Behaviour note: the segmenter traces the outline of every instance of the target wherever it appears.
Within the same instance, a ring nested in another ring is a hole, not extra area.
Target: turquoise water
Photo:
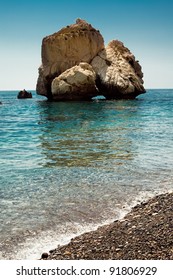
[[[135,100],[114,101],[96,100],[92,102],[85,102],[49,103],[44,98],[37,96],[33,90],[33,99],[20,100],[16,98],[18,92],[12,91],[0,92],[0,140],[0,259],[27,259],[38,258],[43,251],[51,249],[58,245],[68,241],[71,237],[84,231],[94,229],[99,225],[117,219],[130,209],[134,204],[159,193],[173,190],[173,90],[148,90],[146,94],[140,96]]]

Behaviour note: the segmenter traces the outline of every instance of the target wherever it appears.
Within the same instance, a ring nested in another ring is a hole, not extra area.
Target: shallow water
[[[82,232],[96,228],[100,224],[116,219],[124,214],[134,204],[155,194],[172,190],[173,171],[173,90],[148,90],[146,94],[140,96],[135,100],[110,101],[98,100],[91,102],[69,102],[51,103],[33,93],[33,99],[20,100],[16,98],[18,92],[0,92],[0,136],[0,259],[27,259],[38,258],[42,252],[68,241],[71,237]]]

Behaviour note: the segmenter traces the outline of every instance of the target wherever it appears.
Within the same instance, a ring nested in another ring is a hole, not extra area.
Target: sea
[[[152,89],[132,100],[107,101],[102,97],[96,98],[89,102],[49,102],[43,97],[32,91],[33,99],[17,99],[18,91],[0,91],[0,234],[0,259],[26,259],[31,260],[40,258],[42,253],[46,252],[70,241],[71,238],[87,231],[94,230],[99,226],[121,218],[135,205],[158,194],[173,191],[173,89]]]

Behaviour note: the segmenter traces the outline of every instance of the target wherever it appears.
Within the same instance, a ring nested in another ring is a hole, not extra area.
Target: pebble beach
[[[157,260],[173,260],[173,193],[168,193],[159,195],[132,208],[132,209],[123,219],[114,221],[113,223],[99,227],[96,231],[89,232],[81,235],[71,240],[69,244],[57,247],[55,250],[51,250],[48,254],[43,252],[42,259],[55,260],[78,260],[82,259],[95,260],[113,259],[126,260],[126,259],[130,260],[139,259],[148,260],[152,259]]]

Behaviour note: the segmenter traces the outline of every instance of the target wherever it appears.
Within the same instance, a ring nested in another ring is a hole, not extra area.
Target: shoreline
[[[84,233],[74,238],[66,245],[59,246],[55,249],[50,251],[49,254],[43,252],[41,259],[52,260],[75,260],[86,259],[90,260],[119,259],[141,259],[145,260],[150,259],[173,260],[173,192],[171,193],[161,194],[154,197],[133,207],[130,212],[125,215],[122,219],[114,221],[110,224],[101,226],[96,230]]]

